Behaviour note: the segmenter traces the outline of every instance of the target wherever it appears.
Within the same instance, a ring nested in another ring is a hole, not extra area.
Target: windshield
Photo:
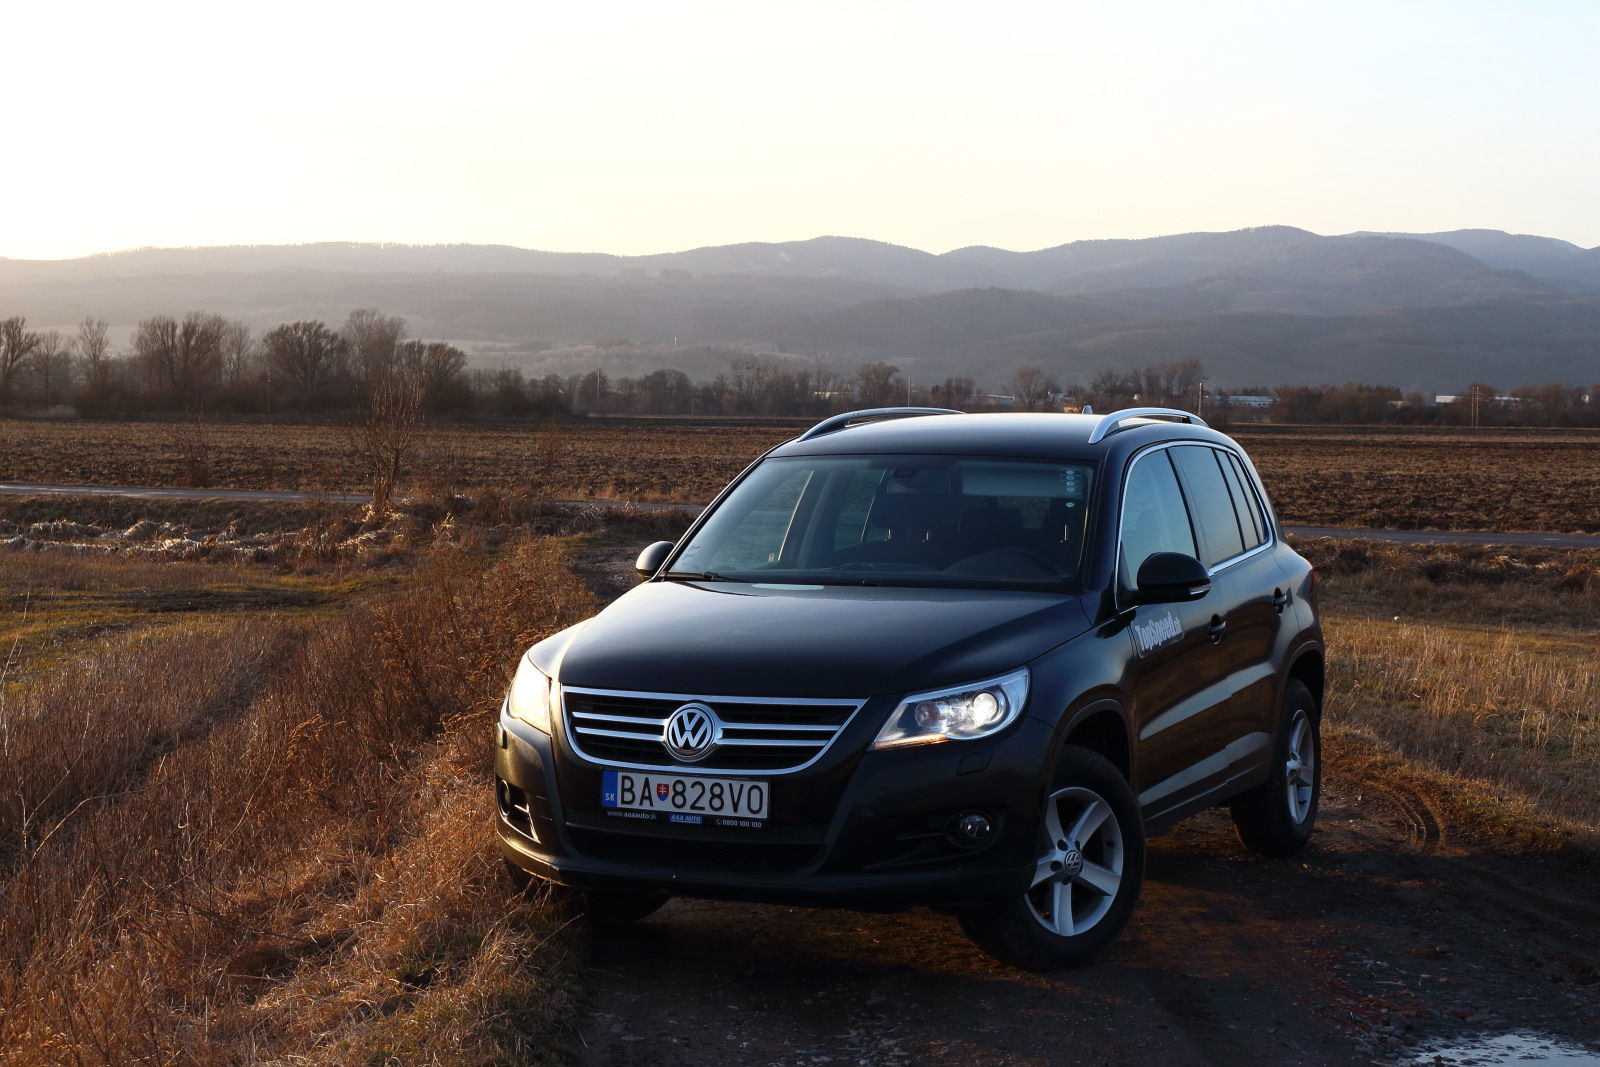
[[[941,456],[816,456],[767,460],[741,482],[700,528],[669,569],[667,577],[705,577],[766,583],[1010,587],[1076,590],[1092,469],[1084,464]]]

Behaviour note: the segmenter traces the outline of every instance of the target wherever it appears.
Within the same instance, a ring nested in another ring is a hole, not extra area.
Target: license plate
[[[604,771],[602,785],[602,807],[730,819],[764,819],[767,815],[769,796],[768,785],[765,781],[657,774],[649,772]]]

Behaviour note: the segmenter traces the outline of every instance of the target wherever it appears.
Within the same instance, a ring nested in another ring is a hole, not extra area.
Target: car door
[[[1202,791],[1205,776],[1194,774],[1194,768],[1225,744],[1216,715],[1205,714],[1213,704],[1229,696],[1226,673],[1215,652],[1210,631],[1214,593],[1197,601],[1140,605],[1131,609],[1128,633],[1131,649],[1125,684],[1130,697],[1132,726],[1137,730],[1138,765],[1135,778],[1147,819],[1180,805]],[[1180,483],[1166,448],[1157,447],[1133,458],[1124,480],[1119,527],[1118,561],[1119,604],[1126,604],[1142,561],[1154,552],[1178,552],[1198,557],[1199,549]]]
[[[1227,450],[1203,445],[1182,445],[1171,449],[1173,461],[1180,475],[1200,543],[1201,559],[1211,572],[1213,614],[1209,626],[1218,667],[1226,676],[1227,699],[1205,712],[1215,720],[1213,735],[1221,739],[1227,755],[1218,768],[1222,782],[1247,774],[1266,760],[1277,707],[1277,682],[1274,653],[1287,595],[1282,575],[1270,552],[1269,534],[1236,459]]]

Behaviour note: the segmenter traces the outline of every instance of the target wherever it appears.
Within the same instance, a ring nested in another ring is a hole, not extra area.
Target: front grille
[[[861,701],[687,696],[563,688],[562,699],[568,738],[576,752],[594,762],[643,768],[690,768],[739,774],[781,773],[807,767],[822,755],[861,705]],[[711,754],[692,763],[676,760],[663,744],[664,724],[674,711],[690,701],[710,706],[720,723],[719,740]]]
[[[795,873],[815,861],[820,848],[816,843],[719,841],[664,838],[568,827],[568,833],[574,848],[591,858],[673,870],[712,873],[771,875]]]

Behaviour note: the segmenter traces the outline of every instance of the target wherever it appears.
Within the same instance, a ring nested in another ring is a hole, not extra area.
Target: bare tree
[[[439,413],[460,405],[466,396],[466,383],[464,375],[466,355],[454,346],[441,342],[408,341],[397,346],[395,360],[401,376],[420,385],[423,407],[431,413]]]
[[[404,375],[388,374],[374,382],[358,423],[352,427],[350,436],[353,449],[370,476],[372,493],[371,514],[377,516],[388,510],[398,483],[415,450],[422,406],[421,383]]]
[[[1040,368],[1035,366],[1025,366],[1017,369],[1011,381],[1011,387],[1019,403],[1028,411],[1039,410],[1050,395],[1061,391],[1058,382]]]
[[[899,367],[882,362],[874,362],[860,366],[855,377],[855,384],[858,401],[867,407],[879,407],[891,403],[904,386],[898,378]]]
[[[244,379],[250,367],[254,353],[254,343],[249,326],[241,321],[227,321],[222,329],[221,346],[222,375],[230,385],[237,385]]]
[[[110,377],[108,327],[107,321],[89,316],[80,322],[73,346],[79,361],[83,379],[86,387],[96,394],[102,393],[109,387]]]
[[[261,344],[269,368],[298,387],[304,399],[309,399],[342,376],[346,365],[346,350],[343,340],[322,322],[311,320],[281,325],[264,335]]]
[[[951,377],[945,379],[940,385],[933,387],[932,392],[935,404],[958,407],[969,403],[978,391],[975,381],[968,377]]]
[[[222,342],[227,323],[220,315],[190,311],[181,322],[168,316],[156,316],[139,322],[134,339],[134,350],[149,379],[169,389],[174,399],[185,411],[197,411],[202,406],[207,389],[215,384],[220,375],[222,364]]]
[[[350,313],[340,333],[349,351],[353,375],[362,391],[370,391],[375,383],[396,372],[396,350],[405,331],[404,319],[384,315],[374,309],[358,309]]]
[[[56,404],[56,393],[70,386],[72,342],[55,329],[39,332],[39,343],[33,358],[33,365],[39,382],[42,407],[48,409]]]
[[[0,321],[0,404],[10,400],[13,388],[26,364],[40,346],[40,336],[35,332],[26,330],[24,317],[17,316]]]

